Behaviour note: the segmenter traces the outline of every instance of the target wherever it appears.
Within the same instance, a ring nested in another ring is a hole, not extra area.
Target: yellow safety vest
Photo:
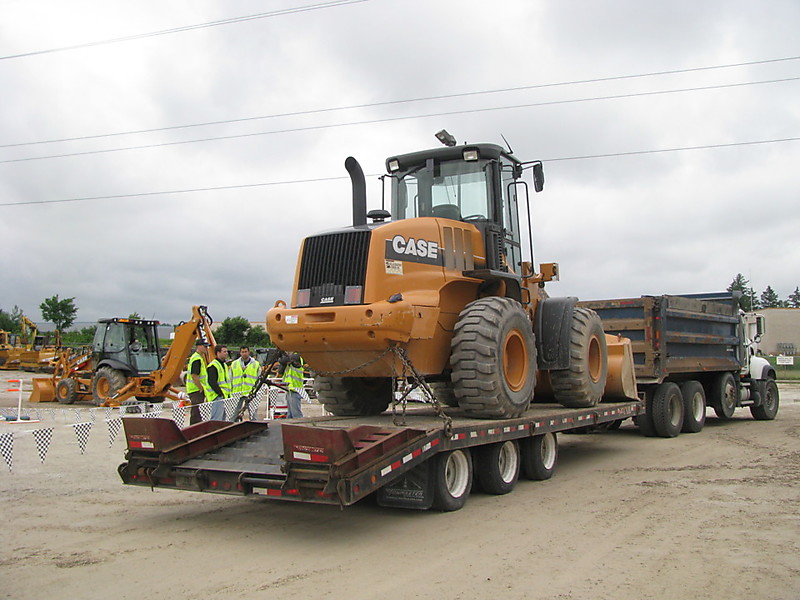
[[[288,363],[285,368],[282,380],[290,390],[299,390],[303,388],[303,370],[302,366],[304,362],[301,356],[301,367],[295,367]]]
[[[216,358],[206,367],[207,371],[212,367],[216,368],[218,384],[223,394],[223,398],[227,398],[231,396],[230,379],[230,373],[228,365],[224,365]],[[204,382],[206,402],[210,402],[216,400],[217,396],[216,392],[208,385],[208,376]]]
[[[260,371],[260,365],[258,361],[252,358],[246,367],[244,366],[241,358],[237,358],[231,365],[231,387],[232,393],[248,394],[252,389]]]
[[[206,385],[206,379],[207,375],[204,357],[195,351],[189,359],[187,367],[186,386],[186,393],[192,393],[203,390]],[[200,370],[199,377],[202,385],[199,387],[195,384],[191,376],[193,363],[199,360],[200,362]]]

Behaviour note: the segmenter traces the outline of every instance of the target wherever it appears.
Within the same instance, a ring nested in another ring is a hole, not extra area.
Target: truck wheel
[[[58,402],[68,404],[73,404],[77,398],[77,382],[72,379],[62,379],[57,383],[55,393]]]
[[[519,446],[516,440],[508,440],[504,442],[494,443],[478,448],[475,476],[481,489],[487,493],[499,495],[506,494],[512,491],[518,479],[520,468],[520,453]]]
[[[668,438],[676,437],[680,432],[683,425],[684,415],[684,403],[681,391],[677,384],[670,382],[659,384],[654,394],[652,401],[652,419],[655,432],[658,436]]]
[[[762,401],[760,405],[756,406],[750,406],[751,413],[754,419],[759,420],[774,420],[779,410],[779,393],[777,385],[773,379],[768,379],[765,384]]]
[[[684,410],[684,417],[681,432],[686,433],[696,433],[702,430],[705,422],[706,406],[706,401],[704,389],[698,381],[691,380],[681,384],[681,393],[683,398]]]
[[[487,297],[471,302],[460,313],[452,343],[451,363],[453,368],[451,376],[454,392],[459,404],[469,416],[481,418],[510,418],[520,416],[529,406],[535,385],[536,363],[536,351],[532,325],[521,305],[513,299],[502,297]]]
[[[527,479],[536,480],[546,480],[552,477],[558,458],[558,443],[555,433],[549,432],[544,434],[522,439],[520,445],[521,472]]]
[[[369,416],[379,414],[386,410],[392,400],[393,388],[392,378],[384,377],[356,378],[344,378],[321,376],[317,375],[314,381],[314,387],[319,401],[327,411],[336,416]]]
[[[432,382],[428,384],[439,402],[447,406],[454,407],[458,407],[458,400],[455,396],[453,386],[451,382]]]
[[[92,392],[94,404],[99,406],[103,404],[120,389],[127,383],[127,377],[121,372],[110,367],[105,366],[98,369],[92,380]]]
[[[580,307],[574,309],[570,336],[570,365],[568,369],[549,371],[554,396],[557,402],[566,407],[578,408],[595,406],[601,399],[605,388],[608,368],[607,363],[607,347],[601,319],[594,311]]]
[[[434,480],[434,490],[433,509],[446,512],[458,510],[463,507],[471,491],[473,474],[472,463],[469,448],[440,453],[433,458],[432,476]]]
[[[712,406],[717,416],[721,419],[728,419],[732,417],[738,404],[739,394],[738,385],[733,375],[728,371],[717,376],[712,383],[710,398]]]
[[[654,391],[653,386],[648,386],[645,391],[645,412],[636,416],[633,418],[634,422],[644,436],[649,437],[655,437],[656,435],[652,417],[652,403]]]

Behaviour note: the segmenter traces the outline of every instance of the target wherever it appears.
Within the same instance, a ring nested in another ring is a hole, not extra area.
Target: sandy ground
[[[555,478],[545,482],[523,481],[507,496],[472,495],[464,509],[447,514],[383,509],[367,501],[345,509],[123,486],[114,470],[123,458],[124,444],[119,437],[110,447],[104,423],[96,423],[82,456],[72,428],[57,418],[30,425],[0,424],[0,433],[15,430],[13,473],[0,461],[0,494],[3,518],[0,527],[0,598],[126,599],[158,598],[203,600],[249,598],[514,598],[639,600],[649,598],[793,599],[800,597],[800,384],[781,385],[782,408],[775,422],[753,422],[747,409],[739,409],[732,421],[722,423],[709,415],[704,432],[671,439],[644,439],[630,424],[615,432],[582,436],[560,435],[561,455]],[[40,464],[30,429],[53,425],[53,441],[44,464]],[[16,405],[15,394],[0,393],[0,406]]]

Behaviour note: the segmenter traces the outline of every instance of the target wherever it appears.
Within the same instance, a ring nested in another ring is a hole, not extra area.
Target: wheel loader
[[[636,398],[630,341],[604,334],[601,320],[593,311],[577,306],[577,297],[549,297],[544,288],[546,282],[558,279],[558,264],[548,262],[533,270],[528,171],[536,193],[544,188],[543,166],[539,161],[523,162],[501,146],[489,143],[458,145],[442,130],[447,146],[387,158],[384,182],[391,186],[391,213],[383,209],[367,212],[365,177],[357,161],[351,157],[344,162],[353,183],[353,226],[306,237],[300,249],[290,307],[278,300],[265,319],[272,341],[282,350],[300,353],[316,374],[315,385],[319,399],[329,412],[342,416],[379,414],[392,403],[397,382],[406,380],[435,394],[435,402],[459,407],[475,418],[512,418],[522,414],[533,400],[553,400],[567,407],[592,407],[603,398]],[[530,259],[523,260],[523,240],[529,241],[525,250]]]

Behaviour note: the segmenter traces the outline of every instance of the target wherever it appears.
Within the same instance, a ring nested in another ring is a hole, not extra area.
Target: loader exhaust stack
[[[365,177],[362,168],[356,159],[352,157],[348,157],[345,162],[345,166],[350,176],[352,184],[353,226],[366,225],[367,221],[366,200],[366,190]]]

